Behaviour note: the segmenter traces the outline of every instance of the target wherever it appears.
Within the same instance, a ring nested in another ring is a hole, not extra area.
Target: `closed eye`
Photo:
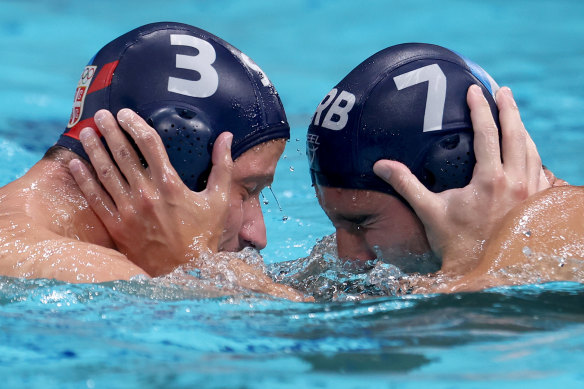
[[[249,186],[244,186],[244,188],[249,196],[253,196],[257,193],[255,192],[260,192],[257,190],[258,186],[257,185],[251,186],[247,185]]]
[[[273,179],[273,175],[260,175],[256,176],[252,176],[248,177],[242,180],[242,185],[251,197],[252,196],[258,195],[261,191],[272,183]]]
[[[365,227],[372,222],[373,216],[371,215],[337,215],[333,220],[332,218],[333,223],[336,227],[340,227],[348,229],[355,229],[359,230]]]

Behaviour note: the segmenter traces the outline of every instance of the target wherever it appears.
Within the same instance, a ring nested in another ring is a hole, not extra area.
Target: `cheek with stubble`
[[[370,230],[367,234],[367,239],[368,245],[377,255],[386,260],[390,261],[393,259],[413,255],[419,255],[427,253],[430,249],[425,232],[422,224],[417,217],[410,217],[401,219],[393,219],[391,223],[388,223],[382,227]]]
[[[341,228],[336,228],[336,235],[338,255],[339,258],[357,261],[366,261],[375,259],[376,255],[363,233],[359,231],[351,231]]]

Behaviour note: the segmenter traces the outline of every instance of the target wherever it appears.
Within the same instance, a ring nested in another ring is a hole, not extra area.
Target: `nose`
[[[340,228],[336,228],[337,249],[339,258],[360,261],[364,262],[369,260],[373,260],[377,257],[375,253],[370,247],[363,234],[358,231],[350,231]]]
[[[261,250],[265,248],[267,244],[266,228],[261,207],[259,201],[259,197],[243,205],[243,222],[239,232],[240,248],[251,247]]]

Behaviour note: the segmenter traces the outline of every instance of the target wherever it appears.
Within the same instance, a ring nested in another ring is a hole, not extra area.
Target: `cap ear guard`
[[[216,138],[205,114],[196,108],[177,103],[164,103],[164,105],[152,105],[139,109],[138,112],[150,126],[156,129],[166,149],[171,163],[187,187],[197,191],[204,189],[211,166],[211,155],[213,144]]]
[[[458,133],[447,135],[431,144],[428,148],[414,173],[427,188],[433,192],[439,192],[453,188],[460,188],[465,186],[470,182],[476,161],[473,149],[473,140],[472,133],[468,132],[458,132]]]

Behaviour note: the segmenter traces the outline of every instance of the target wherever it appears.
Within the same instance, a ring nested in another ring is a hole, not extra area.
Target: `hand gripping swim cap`
[[[245,54],[221,39],[203,30],[188,25],[176,23],[156,23],[140,27],[125,34],[103,47],[84,69],[76,91],[73,108],[69,124],[57,143],[88,159],[79,140],[79,132],[86,127],[92,127],[97,131],[93,116],[99,109],[106,109],[115,114],[122,108],[129,108],[135,111],[158,131],[166,148],[171,162],[187,186],[193,190],[202,190],[208,174],[213,143],[219,134],[225,131],[233,133],[232,155],[233,160],[252,147],[272,139],[289,138],[290,130],[279,95],[262,70]]]
[[[394,189],[373,173],[373,164],[380,159],[392,159],[404,163],[428,189],[434,192],[465,186],[471,179],[475,162],[472,125],[466,99],[468,87],[472,84],[479,84],[498,123],[498,112],[494,98],[498,86],[482,68],[457,54],[439,46],[413,43],[393,46],[376,53],[351,71],[324,99],[317,108],[308,130],[307,141],[307,152],[313,184],[332,187],[374,190],[398,196]]]

